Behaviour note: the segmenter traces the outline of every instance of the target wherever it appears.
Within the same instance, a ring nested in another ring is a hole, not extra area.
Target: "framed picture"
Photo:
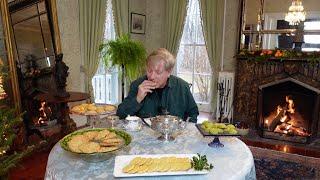
[[[142,14],[135,13],[131,13],[131,33],[140,34],[145,34],[146,22],[146,16]]]

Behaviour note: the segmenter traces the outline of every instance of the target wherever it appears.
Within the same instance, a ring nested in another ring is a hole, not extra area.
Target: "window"
[[[92,80],[92,83],[94,91],[95,103],[104,103],[117,104],[119,101],[119,72],[117,67],[106,68],[103,61],[101,59],[96,73]],[[106,41],[115,39],[115,30],[112,9],[112,5],[111,0],[107,0],[106,18],[105,23],[104,41],[107,42]]]
[[[320,51],[320,35],[304,35],[304,42],[305,42],[302,49],[304,51]],[[320,22],[319,20],[317,21],[308,21],[304,22],[304,30],[319,30],[320,28]]]
[[[199,4],[198,0],[190,0],[188,6],[188,10],[186,20],[180,45],[177,57],[177,76],[192,84],[191,91],[193,95],[195,100],[200,105],[200,110],[205,110],[201,107],[208,109],[210,104],[211,88],[210,84],[211,84],[212,75],[207,52],[204,39],[201,22],[200,15],[200,11]]]

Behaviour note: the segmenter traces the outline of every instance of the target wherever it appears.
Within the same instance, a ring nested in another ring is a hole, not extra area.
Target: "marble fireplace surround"
[[[320,63],[312,63],[306,60],[285,60],[281,61],[277,60],[272,60],[265,62],[260,62],[244,59],[238,59],[237,62],[236,79],[235,88],[234,111],[234,120],[239,121],[243,121],[247,123],[250,127],[252,129],[258,130],[259,126],[258,111],[259,87],[263,86],[263,85],[281,81],[288,79],[292,81],[301,82],[317,90],[320,90]],[[317,115],[318,123],[318,132],[316,136],[320,137],[320,125],[319,120],[320,114],[319,110]]]

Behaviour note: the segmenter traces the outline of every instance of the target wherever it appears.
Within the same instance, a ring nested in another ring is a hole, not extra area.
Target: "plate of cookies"
[[[191,163],[192,159],[197,154],[156,154],[152,155],[126,155],[116,156],[115,161],[114,170],[114,174],[113,172],[114,177],[128,177],[149,176],[154,176],[177,175],[206,174],[210,172],[207,170],[198,171],[193,168]]]
[[[117,109],[117,108],[115,105],[107,104],[84,103],[83,104],[77,105],[72,107],[71,109],[71,113],[82,115],[98,115],[115,114]]]
[[[106,128],[96,128],[90,129],[79,130],[65,136],[60,142],[61,147],[66,151],[79,156],[81,158],[86,161],[93,162],[97,162],[106,160],[113,156],[114,156],[115,152],[130,144],[131,142],[131,136],[124,131],[116,129]]]

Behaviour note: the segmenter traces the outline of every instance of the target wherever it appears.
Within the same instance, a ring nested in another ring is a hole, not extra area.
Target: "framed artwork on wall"
[[[146,24],[146,16],[142,14],[134,13],[132,11],[131,16],[131,26],[130,24],[131,33],[138,34],[145,34]]]

